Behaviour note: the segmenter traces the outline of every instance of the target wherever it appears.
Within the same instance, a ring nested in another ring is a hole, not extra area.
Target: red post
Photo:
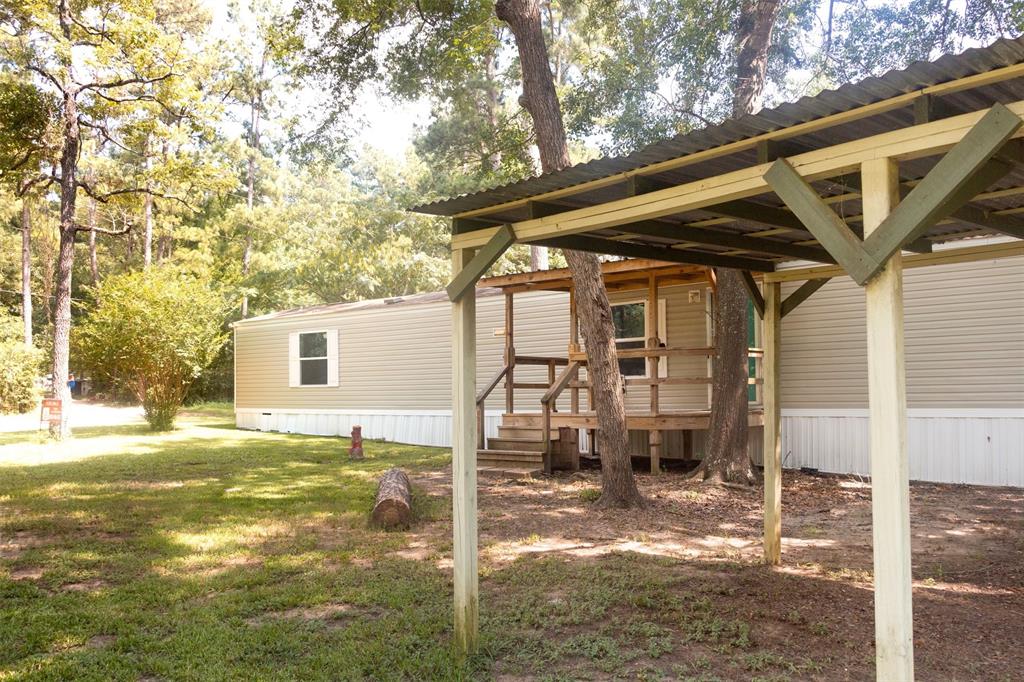
[[[361,429],[361,425],[355,425],[352,430],[351,437],[351,446],[349,450],[350,459],[363,459],[363,453]]]

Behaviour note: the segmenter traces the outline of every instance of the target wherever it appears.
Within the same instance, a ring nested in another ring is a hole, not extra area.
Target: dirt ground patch
[[[681,614],[650,626],[687,645],[657,659],[660,671],[674,658],[677,675],[699,676],[704,663],[718,677],[750,679],[752,674],[773,670],[787,677],[823,679],[865,679],[873,676],[873,617],[870,485],[858,479],[786,473],[783,494],[783,566],[773,569],[761,566],[761,492],[703,486],[675,473],[639,476],[639,485],[649,504],[644,510],[596,511],[589,502],[600,485],[599,472],[586,471],[533,479],[480,478],[479,488],[482,612],[486,612],[488,599],[500,601],[515,588],[486,577],[511,562],[563,560],[583,569],[626,555],[648,557],[673,593],[696,601],[711,595],[715,615],[710,625],[684,603]],[[1024,661],[1024,490],[928,484],[913,484],[911,493],[916,662],[919,679],[1019,679]],[[743,636],[757,642],[757,654],[744,654],[743,647],[722,648],[700,628],[732,627],[721,623],[742,623]],[[450,524],[436,521],[411,536],[410,557],[424,546],[450,547]],[[438,496],[451,494],[446,471],[415,480],[422,492]],[[552,604],[574,601],[579,583],[556,588],[549,596]],[[635,615],[625,610],[613,615],[625,624]],[[632,665],[638,675],[650,661],[640,659]],[[556,636],[574,637],[570,630]]]

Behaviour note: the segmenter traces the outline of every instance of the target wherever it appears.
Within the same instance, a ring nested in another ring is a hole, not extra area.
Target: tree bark
[[[592,254],[564,251],[575,285],[577,307],[588,358],[587,372],[594,389],[594,406],[600,427],[602,475],[602,495],[595,504],[600,507],[621,507],[642,506],[644,502],[635,483],[629,455],[622,378],[619,370],[611,311],[598,258]],[[531,114],[543,172],[553,172],[569,166],[570,161],[563,119],[552,75],[544,37],[538,0],[499,0],[495,7],[497,17],[509,26],[518,48],[523,78],[523,92],[519,102]]]
[[[250,146],[248,158],[247,181],[247,218],[248,222],[242,258],[242,276],[244,280],[249,273],[254,242],[253,237],[253,213],[255,197],[256,159],[260,143],[260,130],[262,107],[262,90],[252,94],[250,101]],[[248,294],[244,294],[241,307],[241,315],[243,319],[248,316]],[[259,75],[261,79],[266,66],[267,55],[265,51],[260,67]]]
[[[97,202],[91,199],[88,211],[89,228],[90,228],[88,240],[91,281],[94,286],[98,285],[100,281],[97,248],[97,235],[96,228],[98,227],[97,214]]]
[[[380,480],[378,489],[371,515],[371,519],[374,524],[388,529],[397,528],[408,528],[412,520],[411,499],[411,486],[407,475],[400,468],[392,468],[384,473]]]
[[[717,272],[717,289],[714,308],[714,340],[716,350],[712,384],[712,404],[706,453],[695,475],[709,482],[724,482],[752,485],[758,481],[748,449],[748,410],[747,329],[748,299],[740,271],[720,268]]]
[[[780,0],[743,0],[736,29],[737,58],[736,67],[736,82],[734,90],[733,112],[734,116],[753,113],[760,108],[760,99],[765,86],[768,55],[774,26],[780,11]]]
[[[23,340],[26,346],[31,347],[33,343],[33,328],[32,324],[33,308],[31,294],[31,210],[29,198],[27,192],[22,197],[21,224],[22,239],[21,258],[22,297],[21,310],[23,321]]]
[[[144,268],[149,268],[153,260],[153,238],[154,234],[153,215],[153,197],[149,190],[150,189],[148,176],[146,182],[146,191],[143,196],[144,200],[144,225],[143,254]],[[148,135],[143,145],[144,166],[147,177],[151,166],[149,155],[150,147]]]
[[[71,435],[67,416],[70,410],[71,394],[68,384],[71,313],[71,295],[74,258],[74,244],[76,232],[75,218],[77,187],[76,176],[81,140],[76,97],[80,89],[75,81],[70,54],[63,65],[64,77],[62,100],[63,115],[60,190],[59,239],[54,307],[53,336],[53,347],[51,368],[53,396],[62,400],[64,420],[60,423],[51,425],[49,434],[56,439],[64,439]],[[59,0],[60,25],[65,39],[70,44],[72,19],[68,0]]]
[[[747,336],[749,307],[741,272],[718,268],[714,328],[716,351],[712,384],[712,403],[707,446],[704,459],[694,475],[707,481],[754,485],[758,478],[748,449],[748,351]],[[773,28],[779,12],[780,0],[743,0],[736,31],[737,57],[733,109],[734,116],[752,113],[758,108],[765,83],[768,51]]]

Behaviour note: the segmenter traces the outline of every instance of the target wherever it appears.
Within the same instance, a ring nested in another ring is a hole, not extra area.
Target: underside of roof
[[[1024,100],[1024,39],[1007,39],[957,55],[949,55],[842,87],[650,145],[627,156],[596,160],[516,183],[417,207],[418,212],[455,217],[453,232],[458,235],[590,207],[714,177],[772,161],[923,124]],[[688,254],[690,261],[673,261],[767,271],[784,260],[834,261],[797,218],[771,190],[755,196],[625,224],[590,230],[570,248],[618,244],[614,251],[598,246],[588,249],[628,257],[658,258],[655,248]],[[1002,234],[1024,236],[1024,173],[1020,150],[1012,148],[1013,169],[972,198],[968,205],[929,228],[908,250],[928,251],[932,244],[969,237]],[[854,233],[861,233],[860,175],[855,171],[843,175],[811,180],[811,186]],[[899,168],[902,194],[909,192],[942,158],[944,152],[902,159]],[[568,246],[566,241],[548,240],[551,246]]]

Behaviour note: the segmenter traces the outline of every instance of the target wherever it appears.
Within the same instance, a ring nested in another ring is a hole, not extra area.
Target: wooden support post
[[[505,379],[505,411],[509,414],[514,413],[514,379],[515,359],[514,336],[514,315],[513,294],[510,290],[505,293],[505,324],[504,328],[505,338],[505,363],[508,368]]]
[[[648,283],[647,326],[648,332],[647,345],[648,349],[657,349],[660,345],[659,315],[658,304],[658,284],[656,275],[650,274]],[[656,429],[649,432],[650,467],[652,475],[660,473],[660,460],[662,445],[662,433]],[[660,411],[660,384],[652,383],[650,387],[650,413],[655,419]],[[659,375],[660,356],[654,355],[648,358],[648,372],[651,379],[657,379]]]
[[[763,380],[762,394],[763,404],[764,529],[764,560],[767,565],[778,565],[781,561],[781,501],[782,485],[780,376],[781,326],[781,283],[767,281],[764,285],[763,347],[764,353],[762,366]]]
[[[909,513],[909,480],[906,436],[907,420],[904,349],[902,269],[902,255],[896,250],[878,275],[865,286],[866,303],[873,544],[876,657],[876,675],[879,680],[906,681],[914,678],[911,554]],[[864,224],[866,237],[881,225],[898,201],[898,167],[892,159],[882,158],[862,163]]]
[[[575,293],[574,287],[571,287],[569,292],[570,312],[570,321],[569,354],[575,353],[580,351],[578,317]],[[572,386],[570,396],[570,410],[572,414],[578,414],[580,410],[580,389],[576,386]],[[573,380],[578,382],[578,371]]]
[[[477,492],[477,444],[475,412],[476,340],[476,296],[471,294],[458,297],[452,304],[452,378],[453,452],[452,473],[453,525],[454,639],[458,655],[465,656],[474,653],[478,645]],[[473,258],[473,249],[455,249],[453,253],[453,275],[457,275]]]

